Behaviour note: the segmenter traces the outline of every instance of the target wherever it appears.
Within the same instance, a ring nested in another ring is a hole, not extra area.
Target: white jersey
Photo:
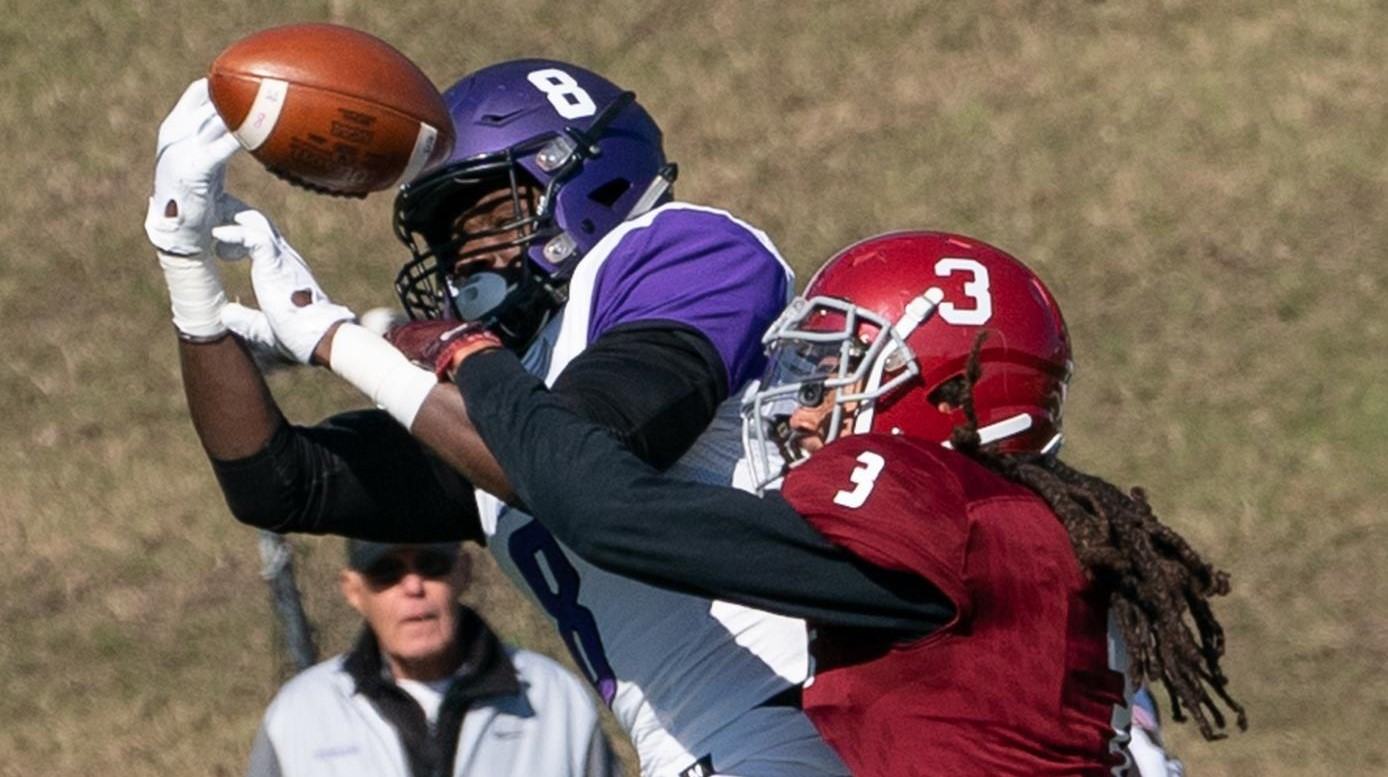
[[[506,573],[549,614],[566,645],[635,744],[645,777],[711,774],[763,777],[848,774],[799,708],[761,704],[807,679],[809,660],[804,622],[733,604],[663,590],[600,570],[568,551],[536,520],[479,490],[478,504],[489,547]],[[603,328],[594,321],[608,318],[607,326],[623,322],[618,306],[639,310],[638,317],[697,322],[679,310],[651,309],[680,294],[657,294],[663,302],[649,303],[655,273],[680,289],[689,289],[691,270],[705,278],[720,277],[720,264],[745,274],[751,261],[767,264],[755,272],[779,274],[777,294],[789,293],[789,271],[764,235],[720,211],[672,202],[618,227],[585,255],[571,281],[569,304],[543,331],[522,359],[528,369],[551,383]],[[736,389],[692,448],[668,471],[671,476],[707,483],[732,484],[742,450]],[[760,328],[733,344],[725,330],[709,334],[724,355],[760,343]],[[620,277],[632,269],[645,274],[642,289],[621,288]],[[763,327],[786,300],[778,298],[758,320]],[[726,310],[709,317],[727,321]]]

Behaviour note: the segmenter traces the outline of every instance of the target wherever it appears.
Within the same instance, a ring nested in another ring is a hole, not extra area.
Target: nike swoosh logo
[[[473,329],[472,323],[466,323],[449,330],[440,336],[440,341],[446,342],[461,334],[465,334]]]
[[[485,122],[496,124],[502,123],[518,115],[527,109],[521,108],[509,112],[488,114],[482,117]]]

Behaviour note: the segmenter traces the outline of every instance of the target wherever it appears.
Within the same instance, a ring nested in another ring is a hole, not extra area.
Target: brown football
[[[331,24],[307,23],[270,28],[241,39],[226,48],[210,66],[209,86],[212,103],[242,145],[275,174],[312,190],[338,195],[361,196],[407,181],[425,167],[447,155],[454,143],[452,124],[441,95],[429,79],[411,60],[381,39],[355,29]]]

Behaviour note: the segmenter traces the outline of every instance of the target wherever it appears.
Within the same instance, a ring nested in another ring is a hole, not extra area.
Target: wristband
[[[435,360],[434,366],[436,375],[440,382],[450,380],[462,361],[474,353],[484,350],[504,347],[498,336],[487,330],[476,330],[454,340],[447,344]]]
[[[385,410],[405,428],[409,430],[417,413],[438,380],[433,374],[413,364],[402,353],[380,336],[355,323],[345,322],[337,328],[332,340],[330,368],[364,394],[378,407]]]

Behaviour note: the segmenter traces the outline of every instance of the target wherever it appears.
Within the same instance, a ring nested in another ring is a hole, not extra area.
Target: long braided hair
[[[1159,522],[1140,487],[1126,493],[1104,479],[1074,470],[1054,456],[1037,453],[999,453],[981,445],[972,391],[981,373],[979,354],[986,332],[975,340],[963,379],[945,384],[938,398],[963,408],[967,421],[951,434],[951,447],[1042,497],[1065,527],[1085,575],[1109,592],[1109,603],[1130,654],[1129,677],[1135,684],[1159,679],[1166,688],[1175,721],[1184,721],[1186,710],[1192,714],[1207,741],[1225,737],[1226,718],[1219,701],[1234,713],[1239,730],[1247,729],[1246,710],[1228,694],[1226,677],[1219,663],[1225,648],[1224,631],[1213,613],[1210,599],[1229,593],[1229,576],[1204,560],[1175,530]]]

